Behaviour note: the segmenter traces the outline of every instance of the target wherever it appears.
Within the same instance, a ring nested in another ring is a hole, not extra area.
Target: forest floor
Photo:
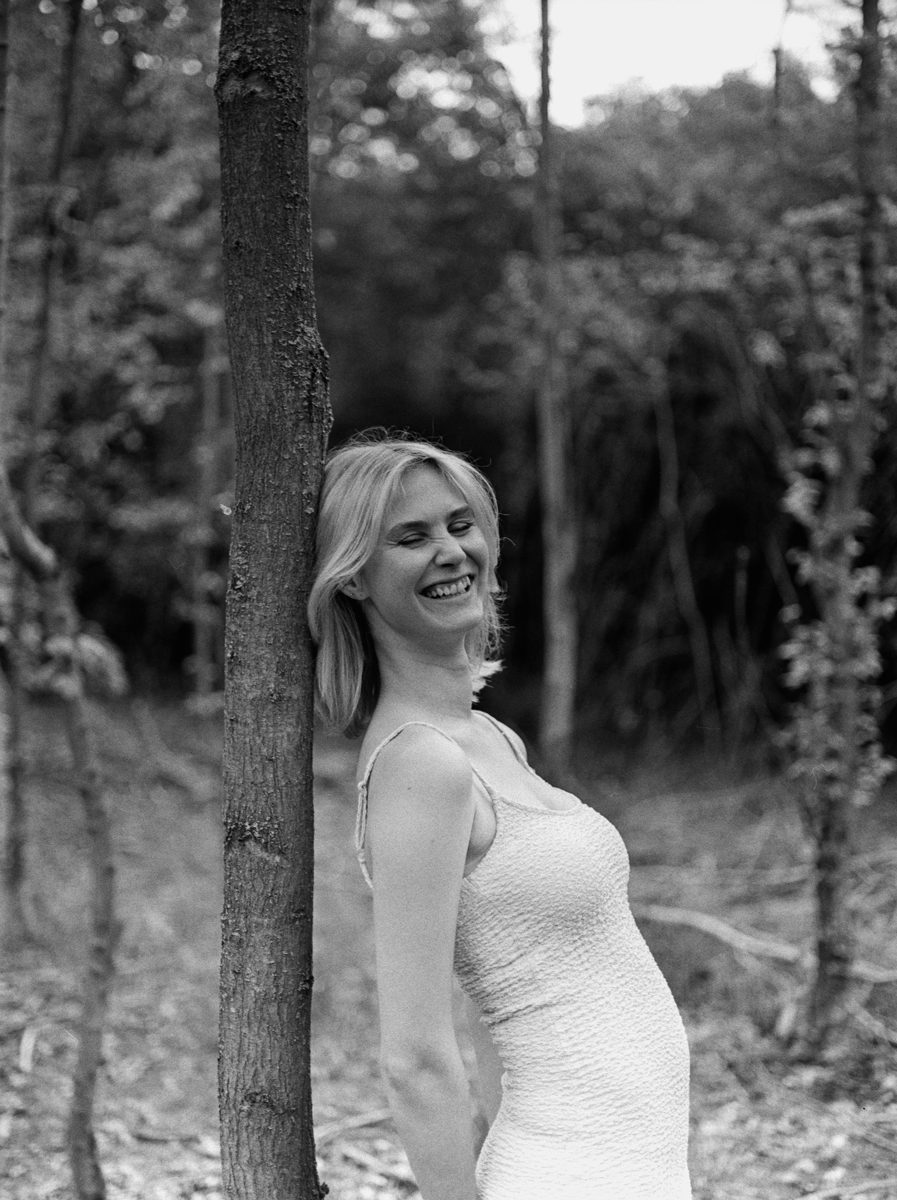
[[[96,1116],[109,1200],[217,1200],[221,1196],[216,1119],[217,967],[220,901],[220,721],[187,716],[180,707],[98,709],[96,723],[114,817],[122,937]],[[897,1196],[897,984],[861,987],[850,1033],[824,1063],[799,1062],[774,1034],[787,1028],[800,1001],[801,971],[771,958],[746,955],[697,930],[645,921],[642,927],[683,1009],[693,1054],[691,1165],[695,1200],[880,1200]],[[30,829],[28,901],[39,944],[6,956],[0,986],[0,1195],[6,1200],[62,1200],[71,1193],[64,1145],[84,921],[83,831],[63,740],[51,708],[32,712],[27,779]],[[765,776],[735,783],[657,761],[648,769],[594,772],[584,791],[623,831],[633,862],[631,891],[634,904],[662,904],[714,915],[772,942],[805,946],[811,929],[807,846],[781,780]],[[316,990],[313,1009],[313,1084],[321,1173],[333,1200],[379,1200],[416,1195],[387,1115],[377,1073],[369,900],[352,853],[352,746],[328,740],[317,753]],[[897,797],[892,793],[861,818],[853,897],[866,960],[897,970]]]

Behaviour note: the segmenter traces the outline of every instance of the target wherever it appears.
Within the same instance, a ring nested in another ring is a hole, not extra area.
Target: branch
[[[347,1131],[355,1129],[377,1126],[391,1119],[391,1110],[387,1108],[382,1108],[359,1114],[355,1114],[319,1127],[315,1133],[315,1139],[318,1149]]]
[[[415,1180],[409,1169],[403,1165],[386,1163],[351,1143],[340,1147],[341,1154],[346,1158],[387,1180],[391,1179],[397,1182],[405,1184],[413,1184]]]
[[[846,1187],[842,1184],[834,1187],[804,1195],[802,1200],[845,1200],[849,1197],[855,1196],[860,1197],[876,1192],[885,1192],[892,1189],[897,1188],[897,1176],[880,1180],[869,1180]]]
[[[660,905],[637,905],[632,907],[634,916],[646,921],[695,929],[727,945],[737,952],[775,960],[792,965],[815,962],[815,955],[792,945],[738,929],[722,919],[698,911]],[[874,984],[897,982],[897,968],[887,969],[862,960],[850,964],[848,971],[851,978]]]
[[[58,561],[53,551],[42,542],[24,521],[13,494],[5,466],[0,463],[0,530],[12,555],[38,582],[45,583],[56,577],[59,571]]]

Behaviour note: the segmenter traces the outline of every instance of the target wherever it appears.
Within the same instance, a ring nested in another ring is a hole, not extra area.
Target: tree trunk
[[[858,261],[860,281],[860,310],[854,402],[844,408],[833,423],[831,434],[840,467],[827,492],[813,550],[820,568],[814,572],[821,617],[831,648],[831,673],[817,682],[816,711],[831,713],[832,744],[839,748],[838,771],[821,772],[822,781],[810,805],[814,823],[817,965],[808,1002],[806,1041],[813,1051],[824,1045],[837,1022],[855,951],[855,938],[847,903],[853,817],[853,799],[864,773],[864,755],[868,753],[862,686],[857,669],[859,616],[856,612],[855,545],[862,530],[861,490],[870,468],[876,421],[887,389],[884,359],[885,303],[883,288],[884,243],[882,210],[881,47],[879,0],[863,0],[856,97],[857,180],[860,202]]]
[[[558,247],[560,222],[559,218],[553,132],[550,123],[550,36],[548,0],[541,0],[541,36],[540,145],[534,232],[540,271],[539,305],[542,357],[537,396],[537,416],[543,552],[543,623],[545,644],[540,712],[540,750],[548,766],[557,773],[569,767],[572,746],[578,641],[575,583],[578,539],[569,463],[571,442],[562,357],[559,348],[560,294]]]
[[[330,424],[326,358],[317,333],[312,280],[307,142],[307,69],[310,0],[283,0],[275,6],[224,0],[217,86],[221,152],[222,210],[227,326],[235,393],[235,494],[226,623],[224,883],[220,1007],[219,1099],[224,1189],[229,1200],[319,1200],[312,1121],[309,1069],[313,855],[312,758],[313,724],[313,649],[305,620],[323,456]]]
[[[47,641],[46,647],[54,663],[54,687],[61,700],[75,778],[82,803],[89,848],[90,892],[90,915],[81,1012],[78,1030],[78,1046],[68,1131],[70,1160],[76,1200],[104,1200],[106,1193],[93,1130],[93,1109],[97,1077],[102,1061],[102,1035],[114,971],[114,954],[119,931],[114,914],[114,872],[110,822],[103,795],[84,698],[83,681],[77,655],[78,616],[55,554],[39,540],[19,514],[4,467],[0,466],[0,530],[12,555],[37,583],[41,597]]]
[[[5,947],[11,949],[27,939],[28,929],[24,904],[26,813],[21,783],[22,740],[21,733],[22,690],[14,635],[5,648],[2,661],[7,683],[0,694],[0,804],[4,815],[2,881],[2,939]],[[7,150],[8,99],[9,0],[0,0],[0,440],[5,439],[12,423],[6,366],[6,290],[8,243],[8,210],[9,174]],[[12,630],[19,629],[20,590],[17,563],[8,561],[0,565],[0,586],[9,603],[9,611],[5,615]]]
[[[58,258],[57,209],[69,127],[77,57],[77,36],[83,0],[68,0],[56,131],[43,214],[44,243],[39,272],[38,305],[35,321],[36,339],[30,361],[25,422],[29,433],[23,465],[24,519],[32,524],[38,486],[39,460],[36,451],[36,438],[46,421],[45,378]],[[26,582],[21,564],[15,561],[9,564],[6,588],[11,597],[9,645],[4,666],[8,685],[5,691],[0,766],[6,813],[3,856],[4,938],[9,945],[21,942],[28,934],[23,901],[27,815],[21,783],[23,686],[17,650]],[[3,145],[0,167],[0,221],[2,225],[0,288],[5,287],[9,219],[8,196],[8,166],[6,148],[8,77],[9,0],[4,0],[0,14],[0,135]],[[0,402],[4,434],[14,418],[5,384],[5,357]],[[0,332],[0,358],[5,354],[5,336]],[[5,330],[5,293],[0,321]]]
[[[104,802],[93,739],[80,686],[63,702],[65,727],[84,815],[88,844],[91,883],[89,937],[78,1040],[78,1052],[73,1078],[73,1090],[69,1123],[69,1152],[76,1200],[104,1200],[106,1193],[94,1131],[93,1111],[98,1072],[103,1060],[102,1039],[115,967],[114,957],[120,929],[114,914],[114,870],[110,819]],[[68,677],[80,685],[80,674],[73,663]],[[70,605],[66,596],[60,618],[68,624],[72,619],[65,614]]]
[[[722,720],[714,680],[711,646],[706,624],[697,601],[684,521],[679,498],[679,460],[673,408],[670,397],[668,382],[665,371],[654,389],[655,413],[660,471],[659,505],[666,532],[666,543],[676,599],[680,614],[687,627],[703,741],[707,750],[719,752],[722,748],[723,738]]]
[[[6,950],[19,947],[29,940],[31,934],[25,909],[24,888],[26,873],[26,841],[27,829],[26,810],[22,785],[22,715],[23,697],[16,644],[13,638],[5,648],[4,663],[5,684],[0,702],[0,806],[5,815],[2,874],[3,898],[2,909],[2,941]],[[10,593],[13,610],[19,606],[19,587],[17,564],[6,563],[4,585]],[[17,619],[13,615],[11,625],[18,627]]]
[[[776,137],[776,151],[781,157],[782,149],[783,86],[785,61],[784,38],[787,21],[793,10],[793,0],[784,0],[782,16],[780,25],[778,41],[772,52],[773,62],[773,85],[772,94],[771,127]]]
[[[35,520],[35,508],[40,487],[39,473],[41,464],[37,449],[37,439],[46,426],[50,415],[46,382],[61,247],[59,233],[62,176],[65,165],[77,63],[78,35],[82,10],[82,0],[69,0],[63,17],[64,35],[54,141],[41,221],[43,244],[39,267],[37,308],[34,319],[35,341],[29,357],[30,368],[23,416],[27,432],[22,489],[24,520],[40,532]]]

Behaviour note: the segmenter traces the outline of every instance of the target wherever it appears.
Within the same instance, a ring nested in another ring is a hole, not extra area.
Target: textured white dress
[[[493,804],[497,828],[494,842],[462,884],[454,960],[459,982],[483,1013],[504,1067],[502,1102],[476,1164],[479,1200],[691,1200],[687,1162],[689,1055],[684,1029],[672,995],[632,917],[628,900],[629,860],[623,841],[611,823],[583,803],[557,811],[499,794],[472,768]],[[365,877],[370,881],[364,858],[368,782],[378,753],[408,725],[401,725],[374,750],[360,783],[356,846]],[[518,748],[503,726],[494,721],[519,756]]]

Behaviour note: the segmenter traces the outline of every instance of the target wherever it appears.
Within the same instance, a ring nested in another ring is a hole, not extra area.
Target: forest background
[[[776,106],[768,86],[734,75],[713,89],[597,98],[584,127],[559,131],[564,283],[563,355],[575,436],[571,450],[579,544],[579,729],[633,742],[653,734],[685,741],[709,723],[698,709],[694,654],[659,490],[671,454],[681,464],[675,502],[712,677],[712,702],[731,747],[762,746],[783,717],[781,609],[799,598],[791,552],[805,541],[802,526],[782,505],[790,482],[785,465],[812,402],[826,320],[836,325],[853,299],[846,214],[853,191],[853,122],[850,92],[821,100],[797,61],[785,63]],[[61,6],[46,0],[16,10],[11,160],[15,207],[10,274],[8,460],[15,466],[23,434],[9,418],[39,391],[46,401],[37,415],[40,473],[34,521],[71,567],[81,610],[122,649],[132,680],[159,688],[220,690],[224,576],[231,483],[230,397],[223,349],[214,99],[216,8],[211,4],[85,5],[67,146],[51,212],[57,272],[50,335],[39,363],[35,341],[61,65]],[[473,6],[456,3],[378,6],[348,3],[319,6],[312,74],[315,268],[322,339],[330,355],[336,441],[369,424],[408,428],[468,452],[490,472],[505,511],[504,577],[509,599],[508,670],[494,688],[495,705],[530,729],[541,654],[541,565],[532,385],[538,352],[531,216],[537,132],[502,67],[487,51]],[[866,502],[873,519],[865,557],[889,570],[894,559],[894,439],[881,438]],[[885,650],[882,721],[888,734],[897,696],[893,648]],[[658,391],[665,392],[674,420],[657,422]],[[885,143],[892,154],[893,104],[887,104]],[[213,631],[197,659],[197,625]]]
[[[834,94],[819,96],[801,62],[781,57],[774,88],[737,74],[708,89],[596,96],[581,128],[556,130],[563,308],[560,343],[570,419],[579,643],[575,742],[579,772],[628,779],[647,758],[681,783],[685,762],[726,762],[730,779],[779,779],[786,764],[778,735],[790,711],[783,651],[792,635],[782,613],[813,609],[812,590],[798,568],[808,539],[794,467],[836,343],[856,308],[854,46],[848,31],[832,49]],[[142,747],[186,700],[200,723],[221,703],[224,589],[232,489],[232,400],[224,345],[214,84],[218,6],[206,0],[85,1],[69,78],[65,3],[13,4],[10,164],[11,221],[3,453],[36,528],[66,564],[81,614],[120,652],[134,692],[145,699]],[[410,429],[470,453],[494,481],[504,512],[503,580],[508,591],[506,668],[488,692],[487,707],[529,735],[536,731],[544,620],[534,384],[539,362],[539,296],[532,216],[539,133],[480,27],[481,4],[336,1],[316,5],[311,78],[314,254],[320,334],[330,356],[335,442],[370,423]],[[893,594],[897,473],[891,397],[862,499],[870,516],[860,562],[880,572],[882,594]],[[897,647],[886,625],[876,648],[882,662],[876,718],[887,750],[897,741]],[[894,197],[895,68],[888,40],[884,81],[885,193]],[[765,980],[759,1005],[768,1030],[788,1019],[782,989]],[[875,892],[872,950],[893,918],[893,885]],[[772,823],[792,849],[799,844],[780,791]],[[876,1060],[867,1070],[885,1100],[896,1091],[894,1076]],[[887,792],[870,821],[867,855],[894,805]],[[806,855],[795,848],[798,865],[754,859],[762,871],[806,870]],[[893,301],[893,223],[888,219],[887,289]],[[681,968],[686,987],[705,987],[707,975]],[[744,827],[771,836],[765,809]],[[799,1170],[786,1187],[807,1190]]]

